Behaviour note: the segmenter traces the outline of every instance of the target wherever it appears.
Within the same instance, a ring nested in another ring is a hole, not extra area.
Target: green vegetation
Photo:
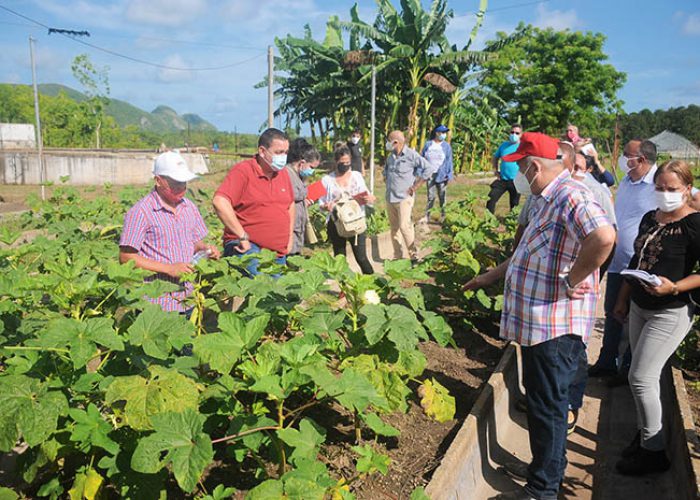
[[[621,116],[620,123],[621,134],[624,142],[635,138],[649,138],[665,130],[680,134],[696,145],[700,145],[700,105],[690,105],[686,107],[671,108],[667,110],[659,110],[651,111],[647,109]]]

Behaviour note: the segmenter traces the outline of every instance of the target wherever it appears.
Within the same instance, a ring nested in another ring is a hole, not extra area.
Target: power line
[[[490,8],[485,11],[486,14],[496,12],[529,6],[533,5],[546,3],[551,0],[536,0],[532,1],[518,4],[509,5],[497,8],[490,9]],[[454,16],[454,18],[458,18],[467,17],[478,14],[480,11],[474,11],[462,15]]]
[[[0,9],[4,10],[44,28],[50,32],[54,32],[68,39],[102,52],[134,62],[162,69],[177,71],[189,71],[193,72],[202,71],[213,71],[225,69],[245,64],[262,56],[265,52],[260,50],[260,53],[250,58],[233,63],[219,66],[195,68],[187,68],[171,66],[152,62],[131,56],[78,39],[68,34],[62,30],[57,30],[41,22],[31,18],[4,6],[0,5]]]

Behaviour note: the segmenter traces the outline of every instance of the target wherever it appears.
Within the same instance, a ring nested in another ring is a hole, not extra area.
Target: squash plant
[[[419,399],[429,416],[444,422],[454,416],[454,400],[436,380],[421,378],[427,361],[417,346],[430,338],[443,346],[453,343],[451,329],[442,317],[428,309],[416,283],[428,277],[405,261],[386,262],[384,276],[362,276],[351,272],[344,258],[320,252],[309,258],[291,258],[289,269],[279,269],[271,253],[261,254],[262,274],[252,279],[242,274],[247,258],[200,262],[188,279],[196,288],[190,299],[191,317],[164,312],[144,298],[171,291],[177,286],[159,281],[144,283],[145,272],[117,262],[117,237],[122,214],[138,192],[114,201],[103,199],[86,202],[67,189],[56,194],[53,203],[37,204],[31,216],[22,218],[26,228],[41,228],[45,234],[17,248],[0,250],[0,322],[0,451],[18,453],[15,488],[24,494],[44,498],[94,498],[108,496],[143,499],[164,497],[174,489],[199,498],[227,498],[234,490],[222,484],[209,493],[202,482],[220,460],[254,464],[255,485],[247,498],[352,498],[352,483],[362,475],[387,472],[391,460],[377,451],[371,440],[400,433],[384,420],[392,412],[407,411],[409,398]],[[329,432],[323,414],[338,412],[352,424],[356,473],[350,477],[334,477],[318,456]]]

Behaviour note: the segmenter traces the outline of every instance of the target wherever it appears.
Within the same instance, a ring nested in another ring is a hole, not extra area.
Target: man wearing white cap
[[[195,252],[207,251],[210,257],[218,259],[221,254],[216,246],[205,244],[204,239],[208,232],[199,210],[192,202],[184,197],[188,182],[196,178],[181,155],[175,152],[165,152],[155,159],[153,170],[155,181],[154,190],[135,204],[126,214],[122,233],[119,244],[120,249],[119,256],[121,264],[133,259],[136,267],[157,273],[146,281],[158,279],[179,285],[181,289],[150,300],[158,304],[166,311],[186,312],[188,308],[182,301],[192,291],[192,284],[179,281],[182,274],[193,270],[191,263]]]

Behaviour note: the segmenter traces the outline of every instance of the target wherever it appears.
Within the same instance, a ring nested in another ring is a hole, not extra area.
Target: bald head
[[[567,142],[559,142],[559,152],[561,155],[561,160],[565,167],[571,172],[574,166],[574,161],[575,151],[574,147],[571,143]]]
[[[388,137],[388,141],[391,145],[391,150],[397,154],[401,152],[405,144],[405,137],[403,133],[399,130],[395,130],[390,133]]]

